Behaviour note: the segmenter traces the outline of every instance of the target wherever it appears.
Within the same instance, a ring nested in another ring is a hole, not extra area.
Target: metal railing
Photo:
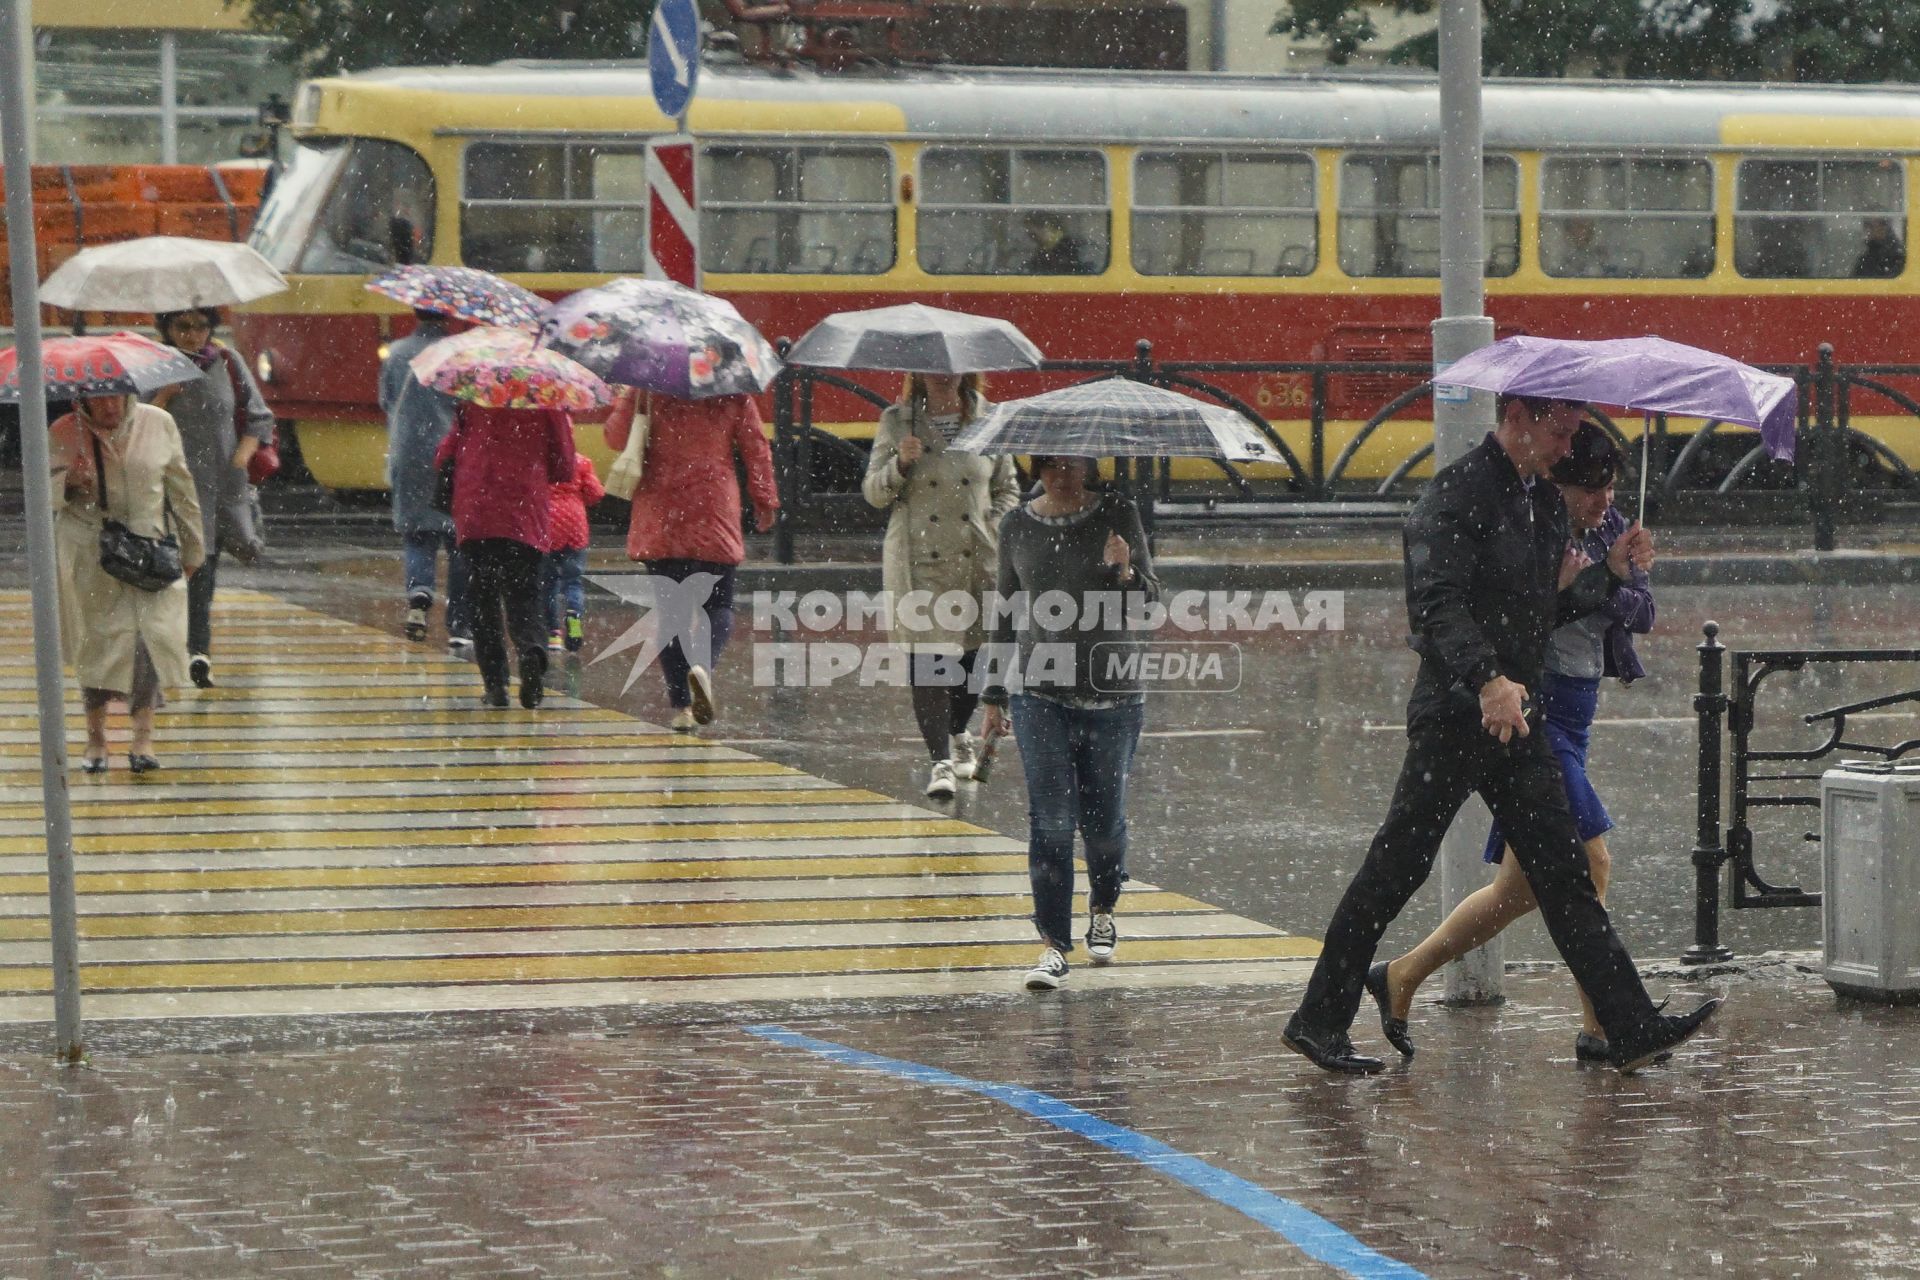
[[[1308,515],[1393,515],[1404,511],[1418,494],[1415,474],[1432,455],[1430,437],[1408,448],[1380,475],[1360,475],[1362,453],[1395,421],[1422,423],[1432,392],[1429,365],[1407,362],[1331,361],[1156,361],[1151,342],[1140,340],[1131,359],[1047,361],[1039,371],[1061,381],[1125,377],[1194,394],[1237,411],[1272,443],[1285,465],[1283,473],[1255,475],[1220,461],[1211,480],[1175,482],[1171,462],[1163,459],[1137,467],[1135,492],[1145,520],[1261,520]],[[1791,468],[1769,461],[1754,435],[1713,419],[1684,434],[1671,430],[1668,414],[1647,415],[1645,456],[1650,472],[1648,514],[1672,520],[1736,519],[1756,508],[1755,490],[1770,486],[1780,499],[1762,508],[1772,519],[1810,521],[1817,549],[1833,550],[1841,523],[1873,519],[1890,494],[1920,496],[1920,478],[1888,443],[1851,427],[1853,419],[1871,410],[1920,420],[1920,365],[1840,365],[1824,343],[1809,364],[1766,366],[1796,380],[1800,390],[1799,447]],[[816,390],[854,397],[856,412],[876,417],[889,401],[855,377],[833,371],[789,366],[773,386],[775,451],[785,511],[777,552],[790,559],[794,526],[876,528],[881,516],[866,507],[857,490],[867,449],[815,426]],[[1271,415],[1242,389],[1248,381],[1273,379],[1292,390],[1293,401]],[[1603,412],[1599,417],[1626,452],[1622,497],[1637,490],[1642,453]],[[1329,423],[1362,418],[1335,410],[1355,401],[1377,404],[1332,457]],[[1287,437],[1274,429],[1272,418],[1288,426]]]
[[[1732,910],[1820,905],[1821,893],[1769,882],[1758,869],[1752,820],[1755,809],[1819,808],[1821,771],[1795,771],[1785,766],[1810,763],[1843,751],[1895,760],[1920,748],[1920,738],[1885,745],[1847,739],[1848,717],[1907,703],[1920,703],[1920,689],[1865,699],[1801,715],[1802,725],[1830,725],[1826,741],[1808,748],[1756,748],[1757,702],[1763,684],[1776,673],[1808,671],[1809,667],[1920,662],[1920,649],[1729,650],[1719,642],[1719,625],[1708,621],[1699,647],[1700,688],[1694,703],[1698,736],[1697,814],[1698,841],[1692,855],[1696,876],[1695,943],[1680,957],[1685,964],[1724,962],[1733,954],[1718,939],[1724,870]],[[1724,783],[1727,820],[1722,828],[1720,801]],[[1804,840],[1818,843],[1818,832],[1808,832]],[[1725,678],[1730,661],[1731,693]],[[1722,768],[1723,726],[1726,750]],[[1778,766],[1786,771],[1758,771]]]

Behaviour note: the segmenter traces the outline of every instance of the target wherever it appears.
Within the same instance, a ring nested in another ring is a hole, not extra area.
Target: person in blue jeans
[[[1605,836],[1615,826],[1587,774],[1589,739],[1603,677],[1616,677],[1625,685],[1645,674],[1630,637],[1651,631],[1656,613],[1649,575],[1651,553],[1631,561],[1630,577],[1613,590],[1602,609],[1555,629],[1550,638],[1538,700],[1544,730],[1558,760],[1569,803],[1596,888],[1603,900],[1610,880],[1611,859]],[[1464,899],[1433,933],[1405,955],[1371,966],[1365,984],[1380,1008],[1384,1033],[1397,1050],[1409,1057],[1415,1051],[1406,1022],[1414,994],[1425,979],[1451,961],[1480,946],[1538,905],[1516,858],[1505,857],[1506,841],[1497,823],[1490,832],[1483,857],[1498,866],[1493,882]],[[1562,586],[1590,564],[1600,563],[1630,526],[1613,504],[1613,486],[1622,459],[1608,434],[1588,420],[1577,428],[1570,451],[1550,472],[1565,500],[1574,537],[1562,563]],[[1607,1062],[1610,1046],[1590,1003],[1582,991],[1583,1027],[1575,1042],[1575,1057],[1580,1062]]]
[[[1073,944],[1074,833],[1080,831],[1088,870],[1090,925],[1085,939],[1094,964],[1110,963],[1119,943],[1114,913],[1127,872],[1126,785],[1144,722],[1144,695],[1135,661],[1142,639],[1128,617],[1160,593],[1138,511],[1124,495],[1096,487],[1091,458],[1037,457],[1032,460],[1042,491],[1004,516],[1000,528],[996,593],[1003,600],[1037,600],[1050,593],[1064,593],[1079,605],[1068,618],[1044,609],[1001,611],[981,674],[988,739],[1012,731],[1019,746],[1029,796],[1029,869],[1036,927],[1044,944],[1041,957],[1024,979],[1029,990],[1056,990],[1066,978]],[[1107,605],[1117,596],[1123,605],[1118,617]]]
[[[447,556],[446,626],[450,652],[463,658],[473,656],[468,602],[468,565],[456,546],[452,518],[431,506],[437,475],[432,458],[452,425],[459,402],[424,386],[410,374],[409,362],[428,346],[465,326],[433,311],[415,310],[415,331],[391,344],[380,374],[379,402],[389,421],[388,476],[394,526],[403,539],[403,576],[406,607],[405,634],[415,643],[426,639],[441,553]]]

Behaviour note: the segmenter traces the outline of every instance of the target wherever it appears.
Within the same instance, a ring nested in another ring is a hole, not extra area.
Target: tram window
[[[895,259],[895,207],[892,200],[892,157],[888,149],[876,148],[715,145],[702,149],[702,263],[709,271],[774,274],[878,274],[891,269]]]
[[[646,193],[643,148],[636,145],[557,141],[532,143],[473,143],[466,151],[462,213],[462,258],[465,265],[494,271],[521,272],[637,271],[644,267]]]
[[[1899,161],[1891,158],[1855,160],[1745,160],[1739,165],[1735,228],[1735,269],[1748,278],[1838,278],[1900,275],[1905,267],[1906,222],[1903,172]]]
[[[435,183],[423,157],[404,145],[383,140],[353,139],[347,145],[346,155],[327,193],[295,271],[316,274],[362,274],[398,264],[429,261],[433,250]]]
[[[1132,257],[1135,270],[1148,275],[1308,275],[1318,258],[1314,165],[1310,156],[1179,151],[1141,153],[1136,160],[1134,176]]]
[[[1439,275],[1439,159],[1435,154],[1355,154],[1342,159],[1338,252],[1341,269],[1348,275],[1362,277],[1431,277]],[[1509,156],[1486,156],[1483,161],[1485,266],[1487,276],[1511,275],[1517,264],[1519,232],[1517,163]]]
[[[918,220],[918,262],[931,274],[1086,275],[1103,273],[1110,257],[1106,160],[1101,152],[986,148],[928,148],[920,163],[921,205]]]
[[[1698,278],[1712,273],[1715,251],[1712,165],[1706,159],[1559,157],[1547,159],[1542,172],[1541,264],[1546,274],[1557,277]]]
[[[347,145],[343,139],[304,141],[296,145],[292,160],[279,176],[257,220],[249,243],[281,271],[295,271],[314,224],[347,156]]]

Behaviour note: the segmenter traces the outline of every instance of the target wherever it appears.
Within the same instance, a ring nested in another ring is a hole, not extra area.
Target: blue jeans
[[[469,570],[465,557],[458,551],[453,534],[428,531],[404,535],[403,543],[405,590],[410,605],[423,602],[424,607],[430,607],[435,594],[439,552],[444,549],[448,558],[446,624],[450,637],[470,637]]]
[[[587,559],[586,547],[548,551],[545,558],[546,608],[549,631],[561,630],[568,613],[584,616],[584,575]]]
[[[1029,865],[1036,927],[1047,944],[1068,952],[1072,949],[1073,846],[1076,827],[1084,842],[1092,911],[1111,913],[1127,875],[1125,798],[1127,778],[1144,723],[1144,704],[1139,702],[1108,708],[1078,708],[1030,694],[1015,694],[1011,700],[1011,712],[1029,794]]]

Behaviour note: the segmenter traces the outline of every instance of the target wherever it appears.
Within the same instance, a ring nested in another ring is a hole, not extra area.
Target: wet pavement
[[[819,1018],[794,1007],[779,1026],[826,1043],[1057,1099],[1055,1123],[979,1093],[788,1047],[738,1022],[483,1034],[290,1052],[99,1054],[90,1070],[62,1071],[31,1055],[0,1057],[0,1156],[15,1173],[0,1204],[0,1275],[15,1276],[1163,1276],[1336,1275],[1304,1251],[1347,1236],[1347,1275],[1458,1277],[1870,1277],[1920,1274],[1920,1038],[1910,1012],[1839,1004],[1817,980],[1785,970],[1706,984],[1733,990],[1727,1013],[1669,1068],[1626,1078],[1571,1062],[1575,1023],[1560,976],[1516,976],[1502,1009],[1416,1008],[1417,1058],[1369,1081],[1325,1077],[1282,1050],[1275,1036],[1289,993],[1068,991],[1045,999],[1009,995]],[[1063,1127],[1083,1114],[1218,1170],[1223,1200],[1175,1180],[1166,1151],[1147,1161]],[[1242,1185],[1299,1211],[1276,1230],[1235,1201]]]
[[[1694,643],[1709,616],[1735,646],[1909,644],[1920,588],[1697,586],[1662,595],[1661,629],[1643,647],[1652,677],[1603,697],[1594,779],[1615,813],[1615,911],[1656,992],[1730,992],[1728,1011],[1670,1067],[1629,1078],[1574,1066],[1567,981],[1548,965],[1509,975],[1506,1006],[1463,1011],[1416,1005],[1417,1059],[1368,1081],[1325,1078],[1277,1043],[1302,964],[1188,956],[1178,985],[1157,985],[1150,942],[1047,998],[1018,991],[1016,968],[935,959],[926,976],[650,1004],[551,995],[499,1013],[429,980],[299,1020],[258,1004],[209,1018],[126,1016],[94,1027],[87,1070],[55,1068],[34,1025],[0,1033],[0,1156],[15,1173],[0,1194],[0,1276],[827,1275],[1894,1276],[1920,1271],[1920,1012],[1838,1002],[1813,972],[1820,922],[1812,910],[1729,913],[1723,936],[1754,964],[1718,974],[1672,968],[1692,926]],[[1135,780],[1132,869],[1170,920],[1210,913],[1235,937],[1315,939],[1383,809],[1399,754],[1400,706],[1412,668],[1397,591],[1349,589],[1343,630],[1253,637],[1237,694],[1156,697]],[[1003,858],[977,887],[1006,901],[946,916],[938,947],[977,945],[975,920],[1016,922],[1024,797],[1016,762],[937,813],[920,798],[919,749],[901,691],[754,689],[745,680],[756,638],[745,625],[724,669],[722,721],[686,749],[724,767],[709,787],[820,792],[839,821],[905,821],[937,856]],[[376,656],[400,644],[394,557],[385,545],[317,541],[282,549],[274,567],[222,575],[236,605],[254,588]],[[649,764],[665,706],[654,679],[617,661],[581,663],[550,719],[595,760]],[[443,723],[360,728],[410,739],[417,774],[359,790],[417,797],[478,760],[433,759],[435,733],[471,733],[478,680],[429,652],[408,659]],[[275,778],[182,778],[224,831],[324,828],[313,814],[250,818],[244,800],[298,810],[330,786],[324,770],[275,788]],[[350,723],[233,723],[191,733],[185,704],[162,714],[161,752],[237,751],[256,733],[295,759],[357,731]],[[1918,683],[1911,671],[1782,677],[1762,713],[1789,727],[1800,712]],[[1798,814],[1762,829],[1770,878],[1819,883]],[[267,678],[343,703],[405,694],[301,677],[296,656]],[[613,643],[637,611],[595,594],[586,657]],[[477,773],[461,791],[502,805],[452,819],[475,830],[514,827],[513,810]],[[580,901],[383,903],[390,910],[579,910]],[[386,816],[337,822],[326,863],[348,862],[356,828],[407,829]],[[535,932],[637,923],[519,919],[521,953],[553,951]],[[1387,939],[1411,943],[1438,914],[1433,885]],[[207,856],[276,864],[275,841],[247,836]],[[1913,717],[1899,710],[1858,726],[1887,741],[1920,736]],[[1508,958],[1545,958],[1543,932],[1514,929]],[[592,805],[647,807],[644,777]],[[796,922],[774,950],[842,922]],[[158,834],[188,812],[131,815]],[[96,818],[146,796],[100,795]],[[563,825],[662,819],[566,815]],[[1358,1039],[1383,1050],[1363,1008]],[[189,918],[208,907],[154,902]]]

